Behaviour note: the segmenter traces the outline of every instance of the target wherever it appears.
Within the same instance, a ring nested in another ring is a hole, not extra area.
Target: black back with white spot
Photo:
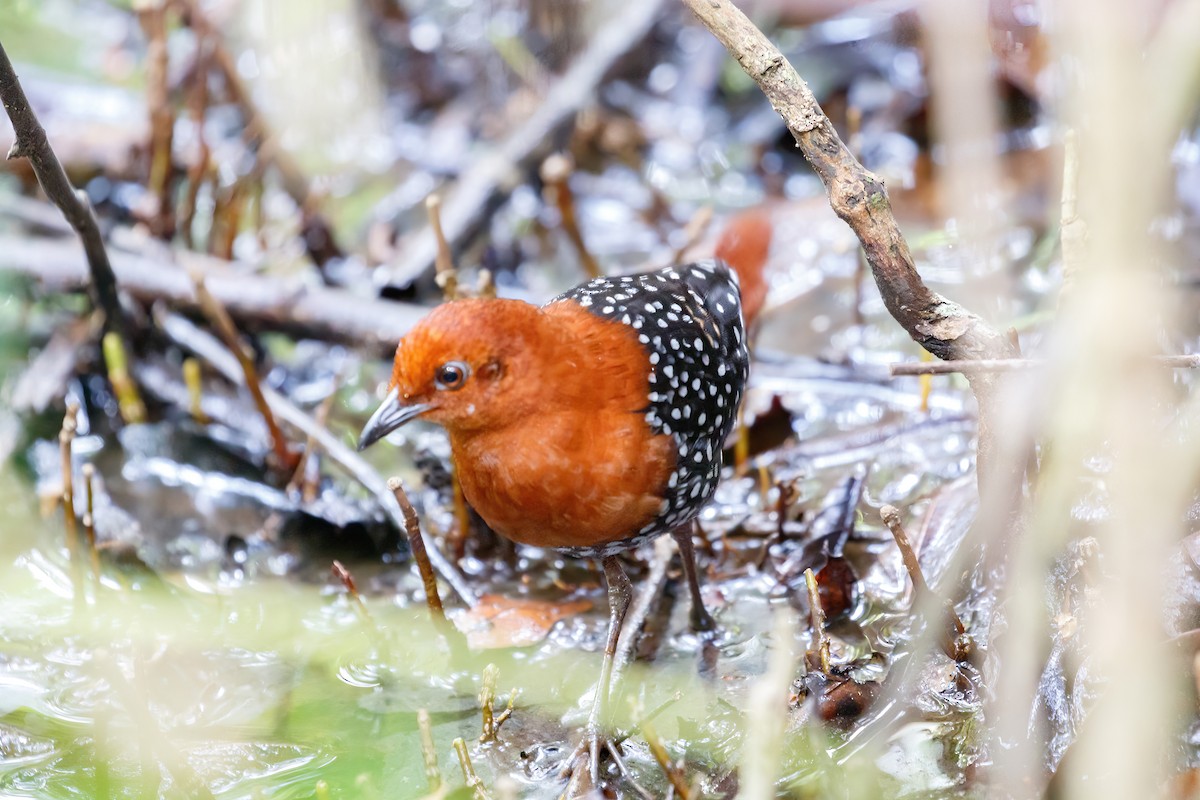
[[[723,261],[708,260],[642,274],[612,278],[597,278],[555,298],[551,303],[571,299],[600,317],[616,320],[634,329],[650,361],[649,394],[645,408],[640,411],[654,431],[673,437],[677,450],[676,464],[658,517],[628,539],[596,548],[570,548],[573,555],[599,557],[636,545],[693,519],[713,494],[719,481],[723,446],[734,424],[749,370],[737,277]]]

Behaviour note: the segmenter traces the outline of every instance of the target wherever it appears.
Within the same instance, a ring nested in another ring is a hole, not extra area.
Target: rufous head
[[[451,432],[477,430],[504,425],[527,408],[523,391],[532,370],[536,369],[540,310],[535,306],[518,300],[470,299],[445,303],[432,311],[403,337],[398,346],[387,396],[360,433],[359,446],[360,451],[417,416],[441,424]]]

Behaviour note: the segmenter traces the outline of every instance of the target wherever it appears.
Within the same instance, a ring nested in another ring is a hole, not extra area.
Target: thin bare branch
[[[904,565],[914,586],[914,608],[922,607],[924,598],[932,598],[937,596],[927,584],[917,556],[903,527],[899,510],[890,505],[884,505],[880,511],[881,517],[893,536],[900,551]],[[948,600],[942,600],[943,615],[950,626],[950,630],[943,630],[940,641],[943,650],[947,656],[956,661],[966,661],[973,651],[973,644],[967,635],[966,630],[952,603]]]
[[[969,375],[984,372],[1009,372],[1050,367],[1052,362],[1044,359],[1003,358],[1005,359],[972,359],[935,362],[908,362],[889,365],[890,376],[936,375],[960,373]],[[1200,354],[1152,355],[1152,362],[1163,367],[1175,369],[1200,367]]]
[[[556,207],[559,214],[560,225],[567,236],[588,278],[602,277],[603,273],[597,261],[585,244],[579,225],[574,198],[569,181],[575,165],[569,155],[562,153],[554,153],[541,164],[540,172],[547,203]]]
[[[74,188],[50,145],[45,131],[32,109],[4,48],[0,44],[0,97],[13,125],[15,137],[7,158],[26,157],[46,195],[58,207],[82,241],[90,273],[90,287],[96,302],[105,313],[105,329],[119,334],[127,346],[129,342],[128,327],[119,302],[117,281],[97,223],[86,195]]]
[[[728,0],[682,0],[759,86],[794,136],[799,147],[825,185],[833,209],[857,234],[887,309],[913,340],[941,359],[1003,358],[1014,355],[1009,340],[973,313],[928,288],[917,271],[908,246],[893,215],[883,181],[865,169],[842,142],[808,86],[784,56],[748,18]],[[990,411],[996,388],[993,373],[981,372],[968,376],[980,405],[980,463],[986,461],[994,447]]]

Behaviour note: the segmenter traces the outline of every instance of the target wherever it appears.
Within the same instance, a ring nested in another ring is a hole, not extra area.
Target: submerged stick
[[[358,590],[356,582],[348,569],[339,561],[335,559],[332,563],[331,573],[343,585],[356,608],[361,618],[373,628],[378,629]]]
[[[482,781],[476,773],[464,740],[460,737],[453,741],[452,746],[457,756],[466,785],[472,790],[475,800],[491,800]]]
[[[85,483],[86,507],[83,522],[86,544],[88,550],[89,560],[92,575],[97,591],[99,590],[101,575],[94,523],[94,484],[95,468],[92,463],[85,463],[82,468],[82,474]]]
[[[903,526],[898,509],[890,505],[884,505],[880,511],[882,519],[891,532],[901,553],[902,559],[914,587],[914,607],[920,606],[926,598],[933,598],[937,597],[925,580],[919,561]],[[962,662],[969,658],[973,650],[973,644],[951,601],[939,598],[945,620],[950,624],[951,629],[943,632],[939,639],[942,648],[946,655],[955,661]]]
[[[816,665],[824,675],[828,676],[830,672],[830,644],[825,627],[825,617],[820,598],[818,585],[813,570],[810,568],[805,570],[804,575],[810,605],[811,623],[813,634],[813,643],[814,649],[810,656],[815,656]]]
[[[294,467],[297,457],[292,453],[263,392],[256,366],[233,321],[223,306],[206,288],[204,277],[198,272],[193,272],[191,276],[199,305],[237,359],[244,376],[244,384],[250,393],[270,435],[274,456],[279,467],[285,469]]]
[[[139,253],[115,251],[110,255],[123,290],[137,301],[149,304],[161,299],[180,309],[197,309],[194,288],[187,274],[190,267],[203,270],[206,287],[240,325],[286,332],[294,336],[351,344],[391,358],[398,340],[427,310],[410,303],[361,297],[347,290],[307,284],[299,280],[254,274],[244,262],[229,262],[207,255],[182,251],[167,251],[146,244]],[[90,287],[87,270],[75,243],[55,238],[0,235],[0,271],[19,274],[43,291],[73,291]]]
[[[205,425],[211,422],[203,409],[203,393],[202,372],[200,363],[195,357],[186,357],[182,364],[182,373],[184,382],[187,389],[189,401],[189,413],[198,424]]]
[[[440,770],[432,729],[430,716],[427,710],[423,708],[418,710],[417,717],[421,743],[421,747],[428,792],[433,793],[440,789],[444,783]]]
[[[69,563],[76,603],[81,602],[83,598],[79,538],[74,497],[72,454],[72,445],[77,428],[78,404],[74,400],[68,401],[59,436],[62,482],[62,502]]]
[[[513,715],[516,697],[520,693],[520,689],[515,689],[510,692],[506,707],[499,715],[495,714],[494,706],[496,698],[496,685],[499,674],[499,668],[494,664],[488,664],[483,671],[481,688],[479,696],[483,720],[482,725],[482,733],[479,739],[481,743],[498,740],[498,733],[505,722]]]
[[[674,789],[676,797],[686,800],[692,800],[692,791],[683,772],[677,765],[672,762],[660,737],[649,719],[642,721],[640,728],[644,738],[656,762]]]
[[[435,620],[443,623],[447,622],[437,583],[420,528],[419,518],[404,489],[402,481],[395,476],[387,480],[388,489],[392,492],[403,513],[410,548],[422,579],[428,607]]]
[[[104,335],[102,341],[102,349],[110,383],[117,398],[119,411],[122,418],[128,424],[143,423],[146,419],[146,409],[135,384],[129,372],[125,349],[121,338],[112,331]]]
[[[547,203],[556,207],[559,213],[560,223],[589,279],[601,277],[603,273],[598,263],[586,245],[579,226],[573,194],[568,181],[574,169],[573,161],[566,154],[556,153],[548,157],[541,166],[540,175],[544,185],[544,192]]]

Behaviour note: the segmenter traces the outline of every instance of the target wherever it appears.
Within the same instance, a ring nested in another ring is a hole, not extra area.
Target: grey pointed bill
[[[401,402],[397,389],[392,389],[367,422],[360,434],[357,449],[362,451],[406,423],[432,408],[430,404],[420,404],[406,405]]]

